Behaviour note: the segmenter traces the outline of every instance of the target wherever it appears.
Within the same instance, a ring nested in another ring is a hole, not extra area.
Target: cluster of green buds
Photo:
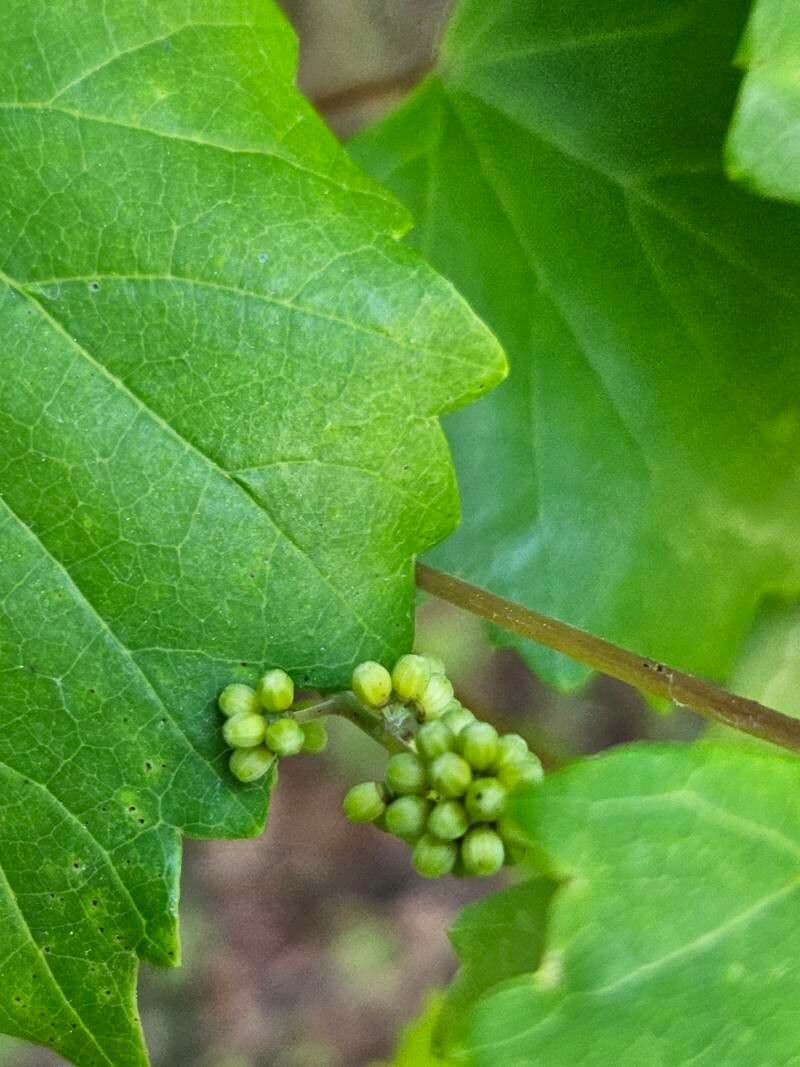
[[[226,742],[233,750],[229,762],[230,770],[236,778],[245,783],[257,781],[265,775],[277,757],[295,755],[301,752],[321,752],[328,741],[324,724],[316,719],[300,725],[290,714],[295,698],[295,688],[291,677],[281,669],[268,670],[261,679],[257,689],[241,683],[229,684],[219,696],[218,706],[226,718],[222,733]]]
[[[370,822],[413,845],[413,865],[422,876],[434,878],[449,874],[487,876],[522,858],[520,847],[505,813],[507,797],[516,790],[542,781],[543,767],[521,736],[514,734],[499,735],[493,725],[480,721],[456,699],[441,662],[429,656],[404,655],[390,672],[375,662],[362,663],[353,674],[352,689],[362,702],[372,707],[384,707],[392,700],[414,708],[419,726],[408,749],[390,757],[383,782],[365,782],[351,788],[342,802],[345,815],[353,822]]]

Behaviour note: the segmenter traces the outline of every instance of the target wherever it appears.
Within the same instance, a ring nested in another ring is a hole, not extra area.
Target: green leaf
[[[449,532],[457,518],[457,491],[437,415],[481,394],[504,373],[501,349],[450,286],[395,240],[406,224],[404,211],[349,161],[293,86],[296,44],[282,16],[266,0],[119,0],[110,6],[98,0],[13,0],[0,27],[0,556],[0,1029],[51,1046],[82,1067],[137,1067],[147,1061],[133,996],[138,957],[164,964],[177,962],[179,832],[201,837],[257,834],[264,823],[269,787],[240,787],[227,772],[214,697],[232,679],[254,680],[264,666],[282,665],[301,683],[336,686],[359,658],[389,659],[410,644],[413,555]]]
[[[467,510],[463,525],[431,561],[505,595],[674,665],[715,677],[725,676],[765,590],[795,597],[800,589],[799,488],[800,402],[794,355],[800,328],[800,217],[794,208],[754,199],[725,180],[720,154],[738,83],[731,63],[748,6],[745,0],[606,0],[532,5],[524,0],[465,0],[456,11],[436,72],[402,109],[355,143],[355,155],[399,194],[418,220],[412,239],[459,286],[499,335],[511,357],[511,378],[478,410],[462,412],[447,421]],[[525,646],[534,664],[551,680],[567,686],[581,679],[582,669],[551,653]]]
[[[763,194],[792,201],[800,200],[800,83],[797,78],[800,67],[800,2],[796,0],[756,0],[737,58],[747,72],[740,94],[727,145],[727,167],[730,175]]]
[[[462,965],[449,989],[440,1010],[434,1035],[435,1044],[441,1047],[449,1061],[461,1063],[470,1061],[467,1046],[472,1010],[484,993],[505,980],[537,970],[545,942],[545,920],[555,883],[547,877],[537,876],[467,907],[461,912],[450,932],[450,937]]]
[[[538,1062],[553,1067],[639,1067],[647,1065],[713,1067],[719,1064],[788,1064],[798,1053],[794,1006],[800,993],[798,911],[800,900],[800,823],[797,818],[800,771],[796,758],[734,748],[647,745],[619,749],[551,776],[537,794],[521,802],[517,813],[525,829],[550,858],[564,882],[551,902],[545,951],[538,969],[491,992],[476,1009],[471,1048],[477,1067]]]
[[[431,1046],[434,1031],[438,1021],[443,1002],[443,995],[437,992],[430,994],[420,1014],[403,1029],[391,1061],[383,1064],[375,1064],[374,1067],[448,1067],[449,1061],[441,1058],[432,1051]]]
[[[800,612],[796,606],[777,602],[766,602],[763,607],[747,640],[730,679],[730,685],[734,692],[747,696],[795,718],[800,718]]]

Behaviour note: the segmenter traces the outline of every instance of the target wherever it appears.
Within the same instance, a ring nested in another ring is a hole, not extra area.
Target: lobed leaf
[[[409,647],[413,593],[412,556],[446,534],[458,519],[456,487],[437,415],[481,394],[504,374],[504,358],[495,341],[446,282],[395,241],[407,219],[395,201],[354,166],[293,87],[296,43],[283,18],[268,0],[59,0],[11,0],[0,24],[0,729],[0,1030],[51,1046],[82,1067],[139,1067],[147,1058],[135,1005],[137,959],[177,963],[179,834],[234,837],[260,832],[271,787],[242,788],[227,774],[214,699],[225,683],[280,663],[301,683],[327,687],[343,682],[357,658],[390,659]]]
[[[437,70],[400,110],[353,142],[354,155],[398,194],[418,219],[412,241],[463,290],[496,331],[510,355],[512,376],[479,410],[461,412],[446,422],[468,508],[460,531],[432,555],[432,561],[484,586],[653,657],[708,676],[725,677],[765,592],[795,598],[800,590],[800,554],[796,532],[800,515],[800,399],[794,367],[800,324],[800,215],[795,207],[757,200],[727,182],[722,165],[723,142],[738,87],[732,61],[749,6],[745,0],[546,2],[461,0],[445,39]],[[584,669],[527,644],[524,651],[549,680],[567,686],[581,681]]]

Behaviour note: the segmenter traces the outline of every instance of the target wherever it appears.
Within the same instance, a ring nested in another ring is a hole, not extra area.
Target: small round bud
[[[465,800],[465,807],[472,822],[490,822],[496,820],[503,812],[507,796],[507,789],[494,777],[483,777],[473,781],[468,790]]]
[[[429,720],[440,717],[453,699],[453,685],[444,674],[432,674],[422,694],[417,700],[417,704],[424,719]]]
[[[497,777],[509,792],[518,790],[527,786],[540,784],[544,777],[544,771],[541,762],[533,753],[529,753],[524,759],[516,762],[510,762],[503,765],[498,772]]]
[[[323,722],[319,720],[313,720],[301,725],[303,737],[302,751],[310,753],[317,753],[321,752],[326,748],[328,740],[327,728]]]
[[[429,816],[427,827],[428,832],[436,838],[447,841],[455,840],[464,835],[469,825],[469,820],[464,807],[459,801],[452,799],[438,802]]]
[[[441,720],[456,736],[468,725],[475,721],[475,716],[472,711],[465,707],[455,699],[443,714]]]
[[[243,783],[250,783],[263,777],[275,761],[275,755],[263,745],[255,748],[243,749],[236,749],[231,755],[229,762],[229,767],[234,776]]]
[[[421,876],[429,878],[437,878],[447,874],[454,868],[458,854],[458,848],[455,844],[438,840],[425,833],[419,840],[414,847],[412,859],[414,867]]]
[[[497,731],[491,724],[476,721],[463,729],[457,737],[456,748],[473,768],[478,771],[486,770],[491,766],[496,756],[498,739]]]
[[[265,733],[265,721],[262,715],[250,713],[241,713],[228,719],[223,726],[223,736],[229,747],[245,749],[258,747],[264,741]]]
[[[342,807],[347,819],[356,823],[371,822],[379,818],[384,812],[386,808],[384,788],[377,782],[365,782],[354,786],[348,791],[343,800]]]
[[[265,735],[266,744],[279,756],[293,756],[302,750],[304,742],[304,734],[299,724],[289,718],[282,718],[266,726]]]
[[[430,812],[431,806],[430,802],[419,796],[405,795],[391,802],[386,809],[385,816],[386,829],[392,834],[406,840],[416,840],[424,833]]]
[[[472,771],[468,763],[454,752],[446,752],[432,760],[429,769],[431,784],[440,797],[444,798],[464,796],[472,780]]]
[[[455,742],[455,737],[451,730],[439,720],[434,720],[421,726],[417,733],[415,738],[418,751],[424,758],[431,760],[445,752],[453,749]]]
[[[256,692],[249,686],[239,683],[234,683],[227,686],[220,694],[218,700],[218,705],[223,714],[229,717],[239,714],[248,713],[254,714],[260,712],[260,707]]]
[[[424,658],[429,665],[431,674],[446,674],[446,668],[442,659],[434,655],[424,654]]]
[[[518,762],[526,757],[529,753],[528,743],[518,734],[509,733],[499,737],[497,744],[497,752],[493,766],[495,770],[499,770],[506,762]]]
[[[351,683],[352,690],[361,701],[369,706],[378,708],[384,706],[390,699],[392,688],[392,678],[387,669],[377,662],[371,661],[366,661],[359,664],[353,671]]]
[[[388,760],[385,778],[386,785],[391,793],[398,796],[420,794],[425,793],[428,787],[428,776],[423,762],[413,753],[402,752],[394,755]]]
[[[290,676],[281,669],[274,669],[265,673],[259,684],[259,697],[262,705],[269,713],[278,713],[288,710],[294,701],[294,683]]]
[[[431,675],[431,668],[427,658],[417,655],[409,654],[401,657],[397,662],[392,672],[392,684],[395,692],[401,701],[410,701],[419,699],[426,687]]]
[[[466,872],[472,875],[487,876],[495,874],[503,865],[505,858],[505,851],[503,843],[499,835],[491,828],[484,826],[478,826],[468,832],[461,843],[461,856]]]

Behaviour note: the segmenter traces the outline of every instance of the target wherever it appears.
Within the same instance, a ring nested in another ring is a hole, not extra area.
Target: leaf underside
[[[530,932],[530,913],[519,913],[518,937],[527,940],[538,963],[530,973],[499,985],[477,1002],[467,1044],[475,1067],[534,1063],[557,1067],[643,1067],[718,1067],[794,1063],[800,1053],[795,1004],[800,993],[798,913],[800,898],[800,834],[798,818],[798,766],[795,758],[713,746],[639,746],[617,750],[574,766],[549,778],[538,795],[520,803],[517,815],[532,841],[549,859],[563,882],[551,901],[542,930]],[[472,960],[472,967],[492,972],[489,930],[483,932],[486,957]],[[514,933],[506,929],[500,949]]]
[[[495,341],[446,282],[395,241],[407,225],[401,207],[351,163],[293,87],[296,44],[280,13],[264,0],[60,0],[13,0],[0,23],[0,737],[0,1030],[49,1045],[82,1067],[134,1067],[148,1062],[134,1002],[138,957],[162,964],[177,963],[179,834],[236,837],[260,832],[271,784],[245,789],[228,777],[213,699],[225,683],[280,663],[300,682],[325,687],[341,683],[358,657],[389,658],[409,647],[414,555],[445,535],[458,519],[458,496],[437,415],[480,395],[503,375],[504,358]]]
[[[479,410],[460,412],[446,422],[467,507],[462,527],[431,556],[433,562],[505,595],[674,665],[713,677],[724,677],[765,592],[795,597],[800,589],[800,466],[800,395],[796,371],[800,315],[800,212],[790,206],[759,200],[727,181],[722,164],[724,139],[738,87],[733,59],[747,12],[747,0],[614,0],[547,2],[463,0],[446,36],[438,69],[400,110],[353,142],[353,154],[405,201],[418,222],[411,239],[465,293],[498,334],[510,355],[511,377]],[[584,678],[583,668],[527,644],[524,651],[549,681],[568,686]]]

